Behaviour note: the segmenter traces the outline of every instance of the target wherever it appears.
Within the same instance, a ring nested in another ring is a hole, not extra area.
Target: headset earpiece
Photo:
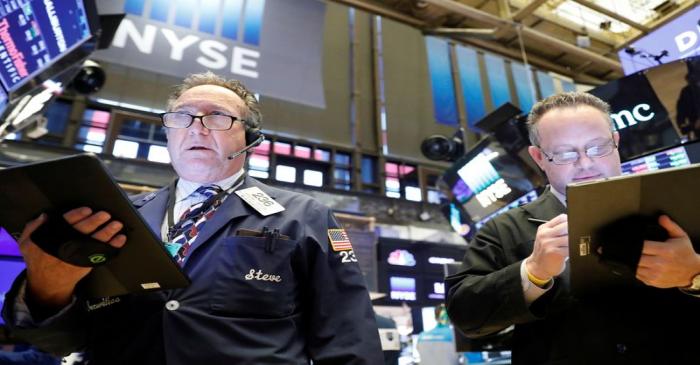
[[[260,129],[258,128],[250,128],[246,130],[245,135],[245,139],[246,145],[250,145],[254,143],[259,139],[262,134]]]

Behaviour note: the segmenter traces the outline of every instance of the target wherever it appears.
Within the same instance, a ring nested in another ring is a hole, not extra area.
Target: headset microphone
[[[228,159],[231,160],[235,158],[253,148],[261,144],[265,139],[265,138],[264,134],[260,133],[257,138],[257,139],[252,142],[242,149],[228,156]]]

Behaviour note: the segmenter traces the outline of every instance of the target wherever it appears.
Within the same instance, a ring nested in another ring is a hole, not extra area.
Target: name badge
[[[252,187],[235,191],[236,194],[260,214],[264,216],[268,216],[285,210],[283,206],[278,203],[258,187]]]

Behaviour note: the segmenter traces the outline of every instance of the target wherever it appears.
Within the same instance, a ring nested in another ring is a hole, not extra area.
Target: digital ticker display
[[[681,146],[647,156],[634,159],[621,164],[622,173],[623,175],[639,173],[653,171],[667,168],[685,166],[690,164],[690,160],[684,147]]]
[[[13,91],[26,80],[42,71],[60,56],[70,51],[91,36],[87,18],[82,0],[0,0],[0,80],[7,91]]]

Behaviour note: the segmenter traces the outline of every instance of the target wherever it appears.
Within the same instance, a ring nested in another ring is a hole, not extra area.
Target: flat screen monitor
[[[640,155],[679,144],[681,140],[670,118],[669,111],[659,98],[656,91],[645,73],[637,73],[608,83],[587,92],[606,101],[610,106],[611,112],[610,116],[614,125],[620,136],[620,142],[618,148],[622,161],[627,160]]]
[[[613,81],[588,91],[606,101],[611,107],[611,119],[615,128],[620,134],[619,151],[622,161],[626,161],[657,152],[700,139],[700,55],[663,64]]]
[[[657,66],[662,63],[666,63],[691,56],[700,54],[700,39],[698,35],[698,21],[700,17],[700,6],[696,6],[667,23],[660,26],[648,34],[634,41],[628,46],[621,49],[618,54],[624,73],[628,75],[648,68]]]
[[[491,219],[509,210],[529,203],[537,199],[539,195],[538,190],[533,190],[516,199],[502,208],[501,208],[479,221],[474,223],[474,230],[477,231],[487,222]]]
[[[18,274],[24,270],[25,266],[24,262],[19,258],[14,257],[0,256],[0,308],[3,306],[5,298],[5,294],[10,290],[11,286]],[[0,315],[0,327],[5,323]]]
[[[91,30],[86,9],[82,0],[9,0],[1,2],[0,11],[0,81],[7,90],[14,91],[29,79],[35,76],[47,68],[58,59],[70,52],[92,36]]]
[[[472,222],[479,222],[498,210],[507,206],[543,184],[543,180],[539,174],[517,156],[508,153],[497,140],[489,136],[479,142],[445,172],[443,179],[449,187],[453,200]]]

